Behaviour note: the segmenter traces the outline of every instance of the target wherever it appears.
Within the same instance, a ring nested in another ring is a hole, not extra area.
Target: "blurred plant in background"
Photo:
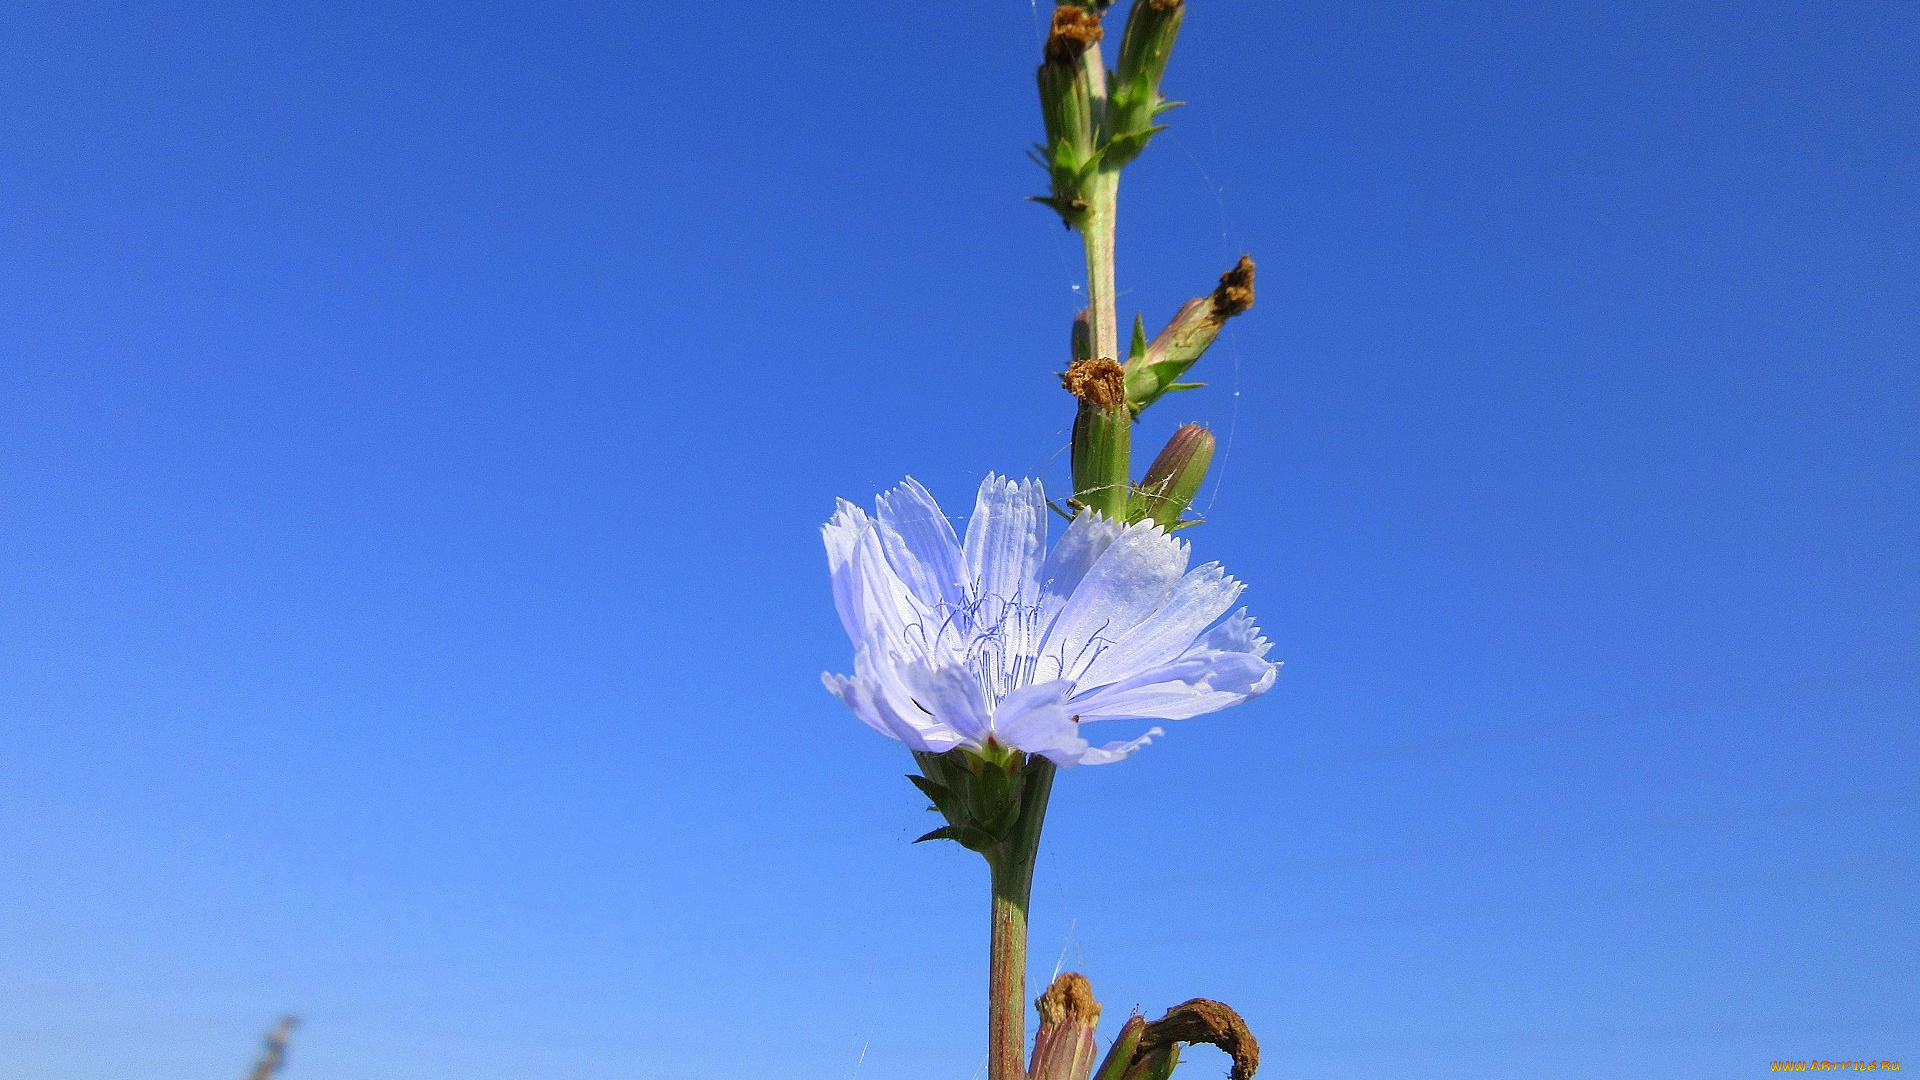
[[[266,1037],[262,1052],[251,1072],[247,1076],[247,1080],[270,1080],[279,1072],[285,1061],[287,1048],[293,1031],[298,1026],[298,1017],[289,1015],[282,1018]]]

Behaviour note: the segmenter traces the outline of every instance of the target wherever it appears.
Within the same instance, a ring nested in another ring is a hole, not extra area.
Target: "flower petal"
[[[1226,708],[1264,693],[1274,682],[1279,665],[1263,659],[1269,645],[1243,610],[1213,629],[1175,660],[1118,682],[1076,695],[1067,706],[1084,721],[1116,719],[1185,719]]]
[[[909,705],[924,713],[929,721],[953,731],[968,744],[982,745],[991,729],[990,712],[979,683],[966,668],[955,665],[934,668],[910,663],[899,669],[901,680],[910,695]]]
[[[1047,533],[1047,511],[1041,484],[1035,480],[1013,481],[989,474],[979,489],[975,509],[968,525],[963,549],[965,572],[974,589],[972,600],[994,598],[1004,602],[1035,603],[1039,594],[1038,582]]]
[[[1185,572],[1189,556],[1188,546],[1148,521],[1129,526],[1093,562],[1045,632],[1037,678],[1079,677],[1102,651],[1113,646],[1164,603]]]
[[[861,508],[841,498],[833,516],[822,528],[823,541],[827,552],[834,604],[849,638],[856,646],[867,638],[867,628],[854,599],[855,588],[851,566],[854,548],[869,525],[867,516]]]
[[[878,530],[870,521],[854,541],[849,562],[850,594],[856,622],[865,630],[864,637],[853,639],[856,646],[865,644],[934,661],[940,646],[931,630],[939,622],[903,582],[887,559]]]
[[[1083,688],[1114,682],[1144,670],[1162,665],[1186,652],[1198,635],[1229,609],[1245,587],[1240,582],[1226,575],[1218,563],[1209,563],[1186,573],[1163,603],[1146,620],[1119,637],[1113,646],[1104,649],[1078,681]]]
[[[1069,680],[1056,680],[1048,683],[1032,685],[1013,692],[1003,700],[995,717],[995,736],[1001,743],[1028,753],[1037,753],[1065,768],[1080,764],[1103,764],[1121,760],[1163,732],[1157,727],[1131,742],[1114,742],[1100,748],[1092,748],[1082,735],[1078,718],[1070,713],[1066,701],[1072,685]]]
[[[894,671],[889,666],[875,663],[869,650],[862,648],[856,658],[856,674],[853,678],[823,673],[823,683],[864,722],[881,733],[904,743],[915,751],[937,753],[952,749],[963,741],[959,734],[916,709],[904,712],[895,702],[906,700]]]
[[[1246,652],[1263,658],[1271,648],[1271,643],[1262,635],[1246,609],[1242,608],[1232,616],[1224,620],[1199,638],[1190,652],[1206,649],[1228,652]]]
[[[894,727],[891,718],[873,698],[872,687],[868,682],[853,677],[823,672],[821,678],[826,688],[846,705],[862,721],[881,734],[899,741],[913,743]],[[914,749],[924,749],[916,745]]]
[[[1075,758],[1086,745],[1064,705],[1073,688],[1072,683],[1064,679],[1045,683],[1033,684],[1012,691],[999,703],[994,716],[994,736],[1000,743],[1028,753],[1041,753],[1051,757],[1062,753]]]
[[[1156,726],[1137,738],[1129,741],[1113,742],[1098,748],[1090,748],[1083,753],[1078,764],[1093,765],[1116,762],[1129,756],[1140,748],[1150,743],[1153,738],[1164,734],[1164,730]]]
[[[1076,516],[1044,562],[1041,575],[1040,623],[1046,626],[1075,590],[1098,559],[1126,529],[1124,524],[1087,510]]]
[[[876,498],[878,528],[886,554],[895,571],[917,598],[929,608],[957,608],[966,602],[961,550],[952,525],[931,495],[916,481],[908,476],[899,487]]]

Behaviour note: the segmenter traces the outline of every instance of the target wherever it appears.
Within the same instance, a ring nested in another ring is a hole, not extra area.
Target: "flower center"
[[[1012,599],[988,594],[964,605],[942,604],[925,621],[908,628],[908,636],[930,666],[961,665],[975,678],[990,711],[1012,692],[1033,683],[1080,676],[1113,641],[1097,633],[1068,656],[1064,647],[1042,654],[1042,645],[1047,629],[1039,603],[1026,603],[1018,594]]]

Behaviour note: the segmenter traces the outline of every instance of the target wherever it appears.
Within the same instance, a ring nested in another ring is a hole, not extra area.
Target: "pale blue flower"
[[[1049,512],[1040,483],[989,476],[982,485],[962,543],[932,497],[913,479],[877,499],[874,517],[844,499],[823,529],[836,607],[856,651],[853,676],[823,675],[827,687],[873,728],[922,752],[984,748],[989,741],[1069,765],[1117,762],[1162,732],[1158,727],[1134,740],[1093,747],[1080,734],[1081,723],[1100,720],[1183,719],[1219,710],[1262,693],[1273,684],[1278,665],[1263,659],[1270,647],[1244,610],[1222,620],[1244,587],[1213,562],[1188,570],[1189,545],[1149,521],[1127,526],[1083,511],[1049,553],[1046,546]]]

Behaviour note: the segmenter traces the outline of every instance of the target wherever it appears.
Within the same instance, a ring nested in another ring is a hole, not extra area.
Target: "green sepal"
[[[1157,125],[1137,131],[1118,133],[1111,137],[1106,148],[1106,158],[1111,167],[1118,167],[1131,161],[1142,153],[1154,135],[1167,129],[1167,125]]]
[[[1086,506],[1112,519],[1124,520],[1130,487],[1128,481],[1131,431],[1135,412],[1123,401],[1111,411],[1101,409],[1087,401],[1081,401],[1072,429],[1072,469],[1076,498]]]
[[[1209,295],[1193,298],[1182,305],[1165,327],[1147,344],[1144,354],[1130,357],[1124,366],[1126,400],[1136,414],[1174,389],[1192,389],[1204,384],[1180,382],[1180,378],[1207,350],[1228,320],[1247,310],[1253,304],[1254,263],[1244,255],[1236,265],[1221,276],[1219,286]]]
[[[1179,1044],[1169,1044],[1155,1049],[1137,1060],[1124,1075],[1124,1080],[1169,1080],[1179,1062]]]
[[[1128,362],[1144,358],[1147,347],[1147,339],[1145,334],[1143,313],[1136,313],[1136,318],[1133,328],[1129,349]]]
[[[1107,1055],[1092,1080],[1122,1080],[1144,1033],[1146,1025],[1145,1019],[1135,1013],[1124,1024],[1111,1043]]]
[[[950,788],[929,778],[919,775],[910,774],[906,777],[933,803],[933,808],[937,810],[950,821],[961,819],[965,813],[964,804],[960,796]]]
[[[955,842],[968,849],[985,855],[997,845],[998,840],[979,829],[971,826],[956,826],[948,825],[932,831],[915,840],[914,844],[931,840],[949,840]]]
[[[1196,355],[1141,363],[1130,362],[1126,374],[1126,391],[1128,400],[1137,410],[1143,409],[1177,386],[1190,389],[1204,384],[1181,384],[1177,381],[1200,357]]]
[[[1118,169],[1139,155],[1157,130],[1151,123],[1163,107],[1159,89],[1184,15],[1184,4],[1136,0],[1127,20],[1118,52],[1117,65],[1110,83],[1106,114],[1109,138],[1109,168]]]
[[[982,823],[982,830],[996,842],[1003,841],[1010,835],[1020,816],[1021,804],[1017,797],[1006,803],[997,815]]]
[[[1053,196],[1027,196],[1030,201],[1045,205],[1054,210],[1061,218],[1064,226],[1075,227],[1076,223],[1084,219],[1090,208],[1086,201],[1076,198],[1064,198]]]

